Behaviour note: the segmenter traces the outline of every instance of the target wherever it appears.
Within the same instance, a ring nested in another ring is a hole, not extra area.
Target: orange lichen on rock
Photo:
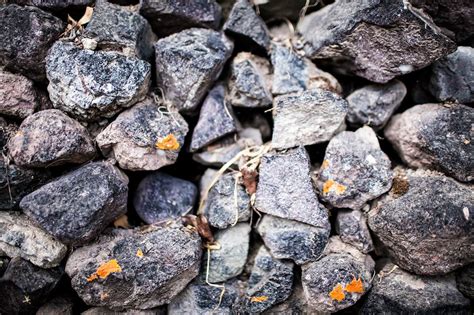
[[[321,166],[321,169],[325,169],[329,167],[329,162],[328,160],[324,160]]]
[[[143,251],[139,248],[137,251],[136,256],[140,258],[142,258],[144,256]]]
[[[180,148],[180,144],[178,142],[176,138],[173,134],[169,134],[166,136],[156,141],[155,146],[157,149],[166,150],[177,150]]]
[[[347,188],[343,185],[338,183],[331,179],[328,179],[323,185],[323,194],[327,194],[331,191],[333,191],[337,194],[339,195],[345,192]]]
[[[251,297],[251,302],[264,302],[268,300],[268,296],[260,296],[256,297]]]
[[[353,279],[350,283],[346,285],[345,290],[350,293],[360,293],[360,294],[364,293],[364,289],[362,281],[359,276],[359,278],[358,279],[354,278]]]
[[[96,272],[87,278],[87,281],[90,282],[99,278],[103,279],[107,278],[111,273],[121,272],[122,270],[121,266],[119,265],[117,260],[116,259],[112,259],[107,262],[101,265],[97,268]]]
[[[339,283],[338,283],[329,294],[329,295],[332,300],[336,300],[340,303],[343,299],[344,301],[345,295],[344,290],[341,284]]]

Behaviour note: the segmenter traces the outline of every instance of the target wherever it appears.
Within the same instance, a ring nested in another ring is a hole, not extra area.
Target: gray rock
[[[187,229],[177,222],[160,226],[149,226],[143,229],[128,230],[114,237],[105,237],[98,242],[78,249],[71,254],[66,265],[66,272],[71,278],[71,285],[85,303],[89,305],[104,306],[113,309],[149,309],[168,303],[198,274],[201,258],[201,239],[195,231]]]
[[[392,184],[393,177],[390,160],[386,154],[381,150],[376,133],[369,127],[363,127],[354,132],[345,131],[332,138],[326,149],[324,161],[321,167],[317,181],[317,186],[321,194],[321,198],[335,207],[340,208],[360,209],[367,202],[381,195],[389,190]]]
[[[455,52],[435,62],[432,66],[431,74],[428,87],[431,94],[439,101],[455,101],[461,103],[470,103],[474,102],[474,48],[459,46]]]
[[[132,170],[156,170],[164,166],[172,164],[176,161],[184,143],[184,139],[188,131],[188,125],[181,115],[175,111],[169,111],[163,104],[158,104],[150,98],[144,100],[133,107],[123,112],[97,136],[96,141],[101,150],[104,155],[115,159],[121,168]]]
[[[401,0],[393,1],[340,1],[326,6],[320,10],[304,17],[298,25],[298,31],[301,35],[301,47],[309,58],[332,58],[343,62],[343,66],[357,75],[378,83],[385,83],[397,76],[422,68],[453,51],[456,46],[432,21],[428,15]]]
[[[11,2],[22,5],[34,6],[39,7],[43,9],[54,10],[72,9],[92,4],[95,0],[60,0],[62,1],[54,0],[8,0]]]
[[[364,214],[359,210],[345,210],[341,209],[337,211],[336,223],[335,228],[342,241],[355,247],[363,253],[367,254],[374,249],[372,238],[369,230],[367,224],[367,220]]]
[[[69,315],[73,315],[74,304],[72,299],[67,298],[60,296],[58,296],[53,298],[46,303],[41,306],[36,313],[36,315],[50,315],[54,314]]]
[[[58,18],[35,7],[21,7],[17,5],[5,5],[0,8],[0,19],[2,22],[0,26],[0,66],[11,72],[18,72],[35,81],[45,81],[45,58],[50,47],[59,37],[66,25]]]
[[[34,86],[32,81],[24,76],[15,74],[0,70],[0,114],[17,117],[22,119],[34,113],[36,109],[40,106],[40,99]]]
[[[462,295],[456,288],[454,277],[452,275],[433,277],[419,276],[411,274],[390,263],[388,263],[382,270],[374,280],[374,285],[371,291],[367,294],[367,298],[360,312],[362,314],[375,314],[380,313],[403,314],[470,314],[469,307],[469,300]]]
[[[297,94],[291,94],[275,97],[273,114],[274,118],[274,127],[272,139],[272,145],[274,148],[281,149],[289,148],[301,145],[308,145],[320,143],[330,140],[340,129],[344,127],[344,122],[347,111],[347,102],[337,94],[332,92],[320,89],[313,89]]]
[[[257,188],[255,206],[259,211],[279,217],[304,223],[323,228],[328,228],[329,224],[327,211],[319,202],[311,180],[310,160],[307,152],[303,146],[283,152],[272,152],[264,155],[261,159],[259,170],[259,180]]]
[[[117,52],[109,51],[101,51],[83,50],[77,47],[72,43],[58,40],[49,51],[46,61],[46,69],[49,82],[48,89],[50,98],[55,108],[60,109],[80,120],[94,121],[103,118],[109,118],[115,115],[125,108],[129,107],[144,98],[149,86],[151,70],[150,64],[137,58],[124,56]]]
[[[328,223],[324,228],[315,227],[310,225],[269,215],[265,215],[258,225],[258,232],[262,238],[265,244],[269,249],[273,257],[280,259],[292,259],[296,264],[301,265],[318,259],[326,246],[330,232],[330,227]]]
[[[191,182],[165,174],[161,172],[155,172],[146,176],[138,185],[133,201],[134,207],[137,213],[143,221],[149,224],[176,218],[191,212],[197,197],[197,187]]]
[[[95,145],[86,128],[76,121],[69,117],[61,111],[56,109],[49,109],[34,114],[26,118],[19,127],[18,132],[9,140],[8,147],[11,156],[17,165],[28,167],[47,167],[60,165],[68,163],[82,163],[92,159],[96,153]]]
[[[317,315],[321,315],[325,314],[314,310],[309,306],[304,293],[301,283],[296,282],[294,286],[293,290],[289,298],[284,301],[283,302],[273,306],[262,314],[269,315],[293,314],[295,315],[310,314]]]
[[[26,196],[20,201],[20,206],[27,215],[44,229],[62,242],[69,245],[81,245],[95,238],[109,224],[127,211],[128,179],[118,168],[106,162],[95,162],[83,166],[45,185]]]
[[[0,250],[10,257],[20,257],[42,268],[49,268],[58,266],[66,254],[67,247],[39,228],[33,225],[27,217],[18,213],[0,212]]]
[[[407,90],[402,81],[394,80],[384,85],[379,84],[367,85],[351,93],[347,98],[348,105],[347,122],[352,125],[359,127],[365,125],[372,127],[375,130],[379,130],[384,127],[392,115],[400,105],[406,95]]]
[[[81,313],[81,315],[137,315],[166,315],[167,313],[166,308],[167,307],[163,306],[162,307],[158,307],[156,308],[143,310],[135,309],[129,309],[120,311],[114,310],[104,307],[93,307]]]
[[[225,89],[223,85],[218,84],[210,91],[205,99],[201,108],[198,122],[195,127],[193,132],[190,150],[192,151],[196,151],[229,134],[237,131],[237,126],[238,122],[231,107],[224,98],[225,94]]]
[[[456,281],[458,290],[464,295],[471,300],[474,299],[474,263],[468,265],[463,268],[457,270],[456,273]]]
[[[472,156],[474,145],[471,128],[474,123],[474,110],[468,106],[453,104],[444,105],[440,104],[424,104],[415,106],[400,114],[394,116],[385,129],[385,136],[395,148],[404,162],[415,168],[427,168],[441,171],[461,181],[470,181],[474,179],[474,160]]]
[[[163,89],[165,98],[179,111],[190,112],[195,111],[208,91],[219,76],[223,68],[226,61],[230,56],[233,48],[233,43],[226,38],[222,33],[207,29],[191,28],[161,39],[155,45],[157,86]]]

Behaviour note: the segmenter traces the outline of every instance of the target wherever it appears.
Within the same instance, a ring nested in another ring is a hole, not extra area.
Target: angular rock
[[[474,227],[472,216],[474,205],[474,195],[471,188],[463,185],[439,173],[421,170],[398,170],[404,173],[403,179],[398,181],[389,194],[383,196],[369,213],[368,223],[375,236],[386,246],[394,262],[404,269],[417,274],[426,275],[432,275],[445,274],[464,265],[474,261],[474,236],[472,232]]]
[[[328,5],[314,13],[305,16],[298,25],[298,31],[300,35],[301,47],[309,58],[332,58],[344,62],[344,68],[352,71],[357,75],[378,83],[385,83],[397,76],[417,70],[448,54],[454,50],[456,46],[432,21],[428,15],[401,0],[393,1],[341,1]]]
[[[45,58],[51,45],[56,41],[64,30],[65,24],[58,18],[37,8],[28,6],[22,7],[13,5],[6,5],[0,8],[0,19],[2,22],[0,25],[0,65],[9,71],[22,74],[35,81],[45,81]]]
[[[58,40],[49,51],[46,61],[46,69],[49,82],[48,89],[50,98],[55,108],[60,109],[80,120],[94,121],[103,118],[109,118],[115,115],[125,108],[129,107],[144,98],[149,86],[151,70],[150,64],[137,58],[124,56],[117,52],[109,51],[98,51],[84,50],[77,47],[72,43]]]
[[[351,93],[347,98],[348,105],[347,122],[352,125],[359,127],[366,125],[371,127],[375,130],[379,130],[384,127],[392,115],[400,105],[406,95],[407,90],[402,81],[394,80],[386,84],[381,85],[379,84],[367,85]]]
[[[427,168],[441,171],[461,181],[470,181],[474,179],[474,160],[472,154],[474,147],[471,128],[474,123],[474,110],[467,106],[455,104],[446,105],[438,104],[424,104],[412,107],[400,114],[394,116],[385,129],[385,137],[389,140],[405,163],[414,168]]]
[[[159,40],[154,46],[155,50],[157,85],[163,90],[165,98],[177,109],[184,112],[191,112],[195,111],[208,91],[219,76],[223,68],[226,61],[231,55],[233,47],[233,43],[222,34],[215,31],[206,29],[192,28],[180,32]]]
[[[297,94],[282,95],[275,98],[274,103],[274,127],[272,139],[272,144],[273,148],[284,149],[302,145],[308,145],[320,143],[330,140],[334,135],[344,127],[344,121],[347,111],[347,102],[337,94],[332,92],[320,89],[313,89]]]
[[[76,121],[69,117],[61,111],[56,109],[51,109],[38,112],[25,119],[20,126],[17,133],[11,138],[8,144],[8,148],[11,156],[17,165],[28,167],[47,167],[60,165],[68,163],[75,163],[80,164],[92,159],[96,153],[95,145],[86,128]]]
[[[295,221],[284,219],[269,215],[265,215],[258,225],[258,232],[262,238],[265,244],[275,258],[282,259],[292,259],[296,264],[301,265],[318,259],[326,246],[330,232],[330,228],[328,224],[325,228],[320,228]]]
[[[139,184],[134,196],[133,203],[135,210],[142,220],[148,224],[152,224],[161,221],[177,218],[191,212],[196,200],[198,191],[196,186],[191,182],[159,172],[155,172],[146,176]]]
[[[360,209],[367,202],[381,195],[390,189],[393,177],[390,160],[386,154],[381,150],[376,133],[369,127],[363,127],[354,132],[345,131],[332,138],[327,147],[324,159],[317,181],[317,186],[321,194],[321,198],[335,207],[340,208]]]
[[[80,7],[83,7],[87,5],[93,4],[94,0],[60,0],[62,1],[54,0],[9,0],[17,4],[23,5],[34,6],[39,7],[43,9],[54,10],[72,9]]]
[[[69,315],[73,315],[74,304],[72,300],[71,299],[60,296],[53,298],[49,301],[41,306],[36,313],[36,315],[49,315],[56,314]]]
[[[150,226],[144,229],[129,230],[112,237],[105,237],[98,242],[78,249],[71,254],[66,265],[66,272],[71,278],[71,285],[85,303],[89,305],[104,306],[113,309],[148,309],[168,303],[198,274],[201,258],[201,239],[196,232],[183,227],[181,224],[174,223],[160,226]]]
[[[170,111],[164,106],[155,102],[150,97],[144,100],[133,107],[123,112],[97,136],[96,141],[102,152],[105,156],[114,158],[118,163],[121,168],[132,170],[156,170],[164,166],[172,164],[175,162],[181,149],[184,144],[184,139],[188,131],[188,125],[178,112]]]
[[[319,314],[312,310],[309,306],[305,296],[304,297],[304,292],[301,283],[296,283],[293,288],[293,290],[289,298],[265,311],[263,314],[268,315],[295,314]]]
[[[34,113],[36,109],[40,106],[40,99],[34,86],[32,81],[24,76],[15,74],[0,70],[0,114],[17,117],[22,119]]]
[[[128,179],[118,168],[106,162],[93,162],[85,165],[45,185],[26,196],[20,201],[20,206],[27,215],[44,229],[62,242],[69,245],[81,245],[95,238],[104,229],[117,218],[127,211]]]
[[[310,169],[310,162],[308,154],[304,147],[299,147],[285,152],[274,152],[266,154],[261,158],[259,170],[259,180],[257,188],[255,206],[257,210],[271,215],[312,225],[316,227],[325,228],[329,228],[328,215],[327,211],[319,202],[311,180]]]
[[[374,249],[372,238],[369,230],[367,224],[366,218],[363,213],[359,210],[344,210],[340,209],[337,213],[335,229],[339,236],[342,241],[355,247],[363,253],[367,254]]]
[[[458,290],[464,295],[471,300],[474,299],[474,263],[472,263],[456,271],[456,281]]]

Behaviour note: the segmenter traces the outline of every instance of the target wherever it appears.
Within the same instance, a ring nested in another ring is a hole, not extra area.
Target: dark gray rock
[[[0,66],[5,67],[6,70],[20,73],[35,81],[44,81],[46,77],[45,74],[45,58],[50,47],[59,37],[64,30],[65,24],[58,18],[35,7],[21,7],[17,5],[7,5],[0,8],[0,19],[2,22],[0,26]]]
[[[133,204],[137,213],[143,221],[149,224],[176,218],[191,212],[196,200],[198,191],[196,186],[191,182],[159,172],[154,172],[143,179],[139,184],[134,197]]]
[[[302,8],[306,5],[306,0],[295,0],[291,1],[283,0],[266,0],[264,1],[257,1],[260,14],[265,20],[280,18],[286,18],[292,21],[296,21],[300,16]],[[312,3],[310,3],[310,7],[312,7]]]
[[[379,130],[383,128],[390,118],[400,105],[406,95],[407,90],[402,81],[394,80],[384,85],[379,84],[367,85],[351,93],[347,98],[348,105],[347,122],[354,126],[360,127],[364,125],[370,126],[375,130]]]
[[[135,309],[131,309],[123,310],[119,311],[110,309],[105,307],[93,307],[81,313],[81,315],[167,315],[166,306],[162,306],[156,308],[143,310]]]
[[[291,94],[279,96],[275,98],[273,111],[274,121],[274,127],[272,139],[272,145],[274,148],[281,149],[289,148],[301,145],[308,145],[320,143],[330,140],[334,135],[344,127],[344,122],[347,111],[347,102],[340,96],[332,92],[320,89],[313,89],[297,94]]]
[[[54,10],[72,9],[88,5],[93,4],[94,0],[9,0],[9,2],[15,3],[21,5],[35,6],[43,9]]]
[[[357,75],[378,83],[385,83],[397,76],[425,67],[434,61],[452,52],[456,46],[432,21],[430,17],[421,11],[412,7],[410,3],[401,0],[365,1],[339,1],[326,6],[320,10],[304,17],[298,25],[298,31],[301,35],[300,46],[309,58],[332,58],[343,62],[343,67],[353,72]]]
[[[374,249],[372,238],[370,234],[367,224],[367,220],[364,214],[359,210],[345,210],[341,209],[337,211],[336,223],[335,228],[342,241],[355,247],[364,254],[368,253]]]
[[[71,285],[85,303],[89,305],[104,306],[113,309],[149,309],[168,303],[198,274],[201,258],[201,240],[197,232],[184,227],[178,222],[160,226],[149,226],[143,229],[128,230],[113,237],[105,237],[98,242],[78,249],[71,254],[66,265],[66,272],[71,278]]]
[[[385,129],[385,136],[392,144],[399,154],[403,161],[411,167],[418,168],[427,168],[441,171],[461,181],[470,181],[474,179],[474,160],[472,154],[474,147],[471,128],[474,123],[474,109],[465,105],[451,104],[446,105],[438,104],[424,104],[412,107],[400,114],[394,116]]]
[[[369,127],[363,127],[354,132],[345,131],[332,138],[326,149],[325,157],[318,176],[317,182],[317,186],[321,194],[321,198],[335,207],[340,208],[360,209],[365,203],[381,195],[389,190],[392,184],[392,180],[393,176],[391,168],[391,162],[387,155],[381,150],[376,133]]]
[[[233,48],[233,43],[226,38],[223,34],[209,29],[192,28],[180,32],[159,40],[155,45],[156,68],[157,84],[163,90],[165,98],[174,107],[180,111],[189,112],[195,111],[208,91],[219,76],[223,68],[226,61],[230,56]]]
[[[74,305],[72,299],[63,297],[62,296],[58,296],[53,298],[46,303],[41,306],[36,313],[36,315],[51,315],[55,314],[68,315],[73,315]]]
[[[472,263],[456,271],[456,281],[458,290],[468,298],[472,300],[473,298],[474,300],[474,263]]]
[[[369,213],[368,223],[370,228],[376,237],[387,247],[388,251],[394,262],[401,267],[416,274],[429,275],[445,274],[455,269],[474,261],[474,241],[472,211],[474,204],[474,195],[471,187],[465,186],[437,172],[421,170],[414,171],[400,169],[399,172],[404,173],[393,187],[390,193],[381,198]]]
[[[40,99],[34,86],[32,81],[24,76],[15,74],[0,70],[0,114],[17,117],[22,119],[34,113],[36,109],[40,106]]]
[[[93,121],[112,117],[125,108],[129,107],[144,98],[149,86],[151,71],[150,64],[135,57],[126,57],[117,52],[84,50],[77,47],[72,43],[64,41],[57,41],[49,51],[46,61],[46,69],[49,82],[48,89],[50,98],[54,106],[81,120]]]
[[[94,162],[81,167],[45,185],[26,196],[21,201],[20,206],[27,215],[44,229],[62,242],[69,245],[81,245],[95,238],[104,229],[117,218],[127,211],[128,179],[118,168],[106,162]]]
[[[262,313],[268,315],[275,315],[288,314],[301,315],[306,314],[323,315],[313,310],[309,305],[304,294],[304,292],[301,284],[297,279],[290,296],[290,297],[281,303],[273,306],[269,309]]]

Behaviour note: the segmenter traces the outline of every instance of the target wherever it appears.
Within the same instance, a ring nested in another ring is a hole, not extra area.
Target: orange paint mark
[[[324,160],[321,166],[321,169],[325,169],[329,167],[329,162],[328,160]]]
[[[97,279],[98,279],[99,276],[102,280],[103,279],[107,278],[111,273],[121,272],[122,270],[116,259],[113,259],[101,265],[97,268],[96,272],[87,278],[87,281],[90,282]]]
[[[137,251],[136,256],[140,258],[142,258],[144,255],[141,249],[139,248]]]
[[[180,148],[180,144],[178,142],[176,138],[173,134],[169,134],[163,138],[158,140],[155,144],[155,146],[157,149],[166,150],[177,150]]]
[[[329,294],[329,295],[332,300],[336,300],[340,303],[343,299],[344,301],[345,295],[344,290],[341,284],[339,283],[338,283]]]
[[[346,284],[345,290],[350,293],[360,293],[360,294],[364,293],[364,289],[363,284],[360,278],[360,276],[358,279],[354,278],[353,279],[347,286]]]
[[[339,195],[345,192],[347,188],[343,185],[338,183],[331,179],[328,179],[323,185],[323,194],[327,194],[330,192],[334,192]]]
[[[264,302],[268,300],[268,296],[260,296],[256,297],[251,297],[251,302]]]

